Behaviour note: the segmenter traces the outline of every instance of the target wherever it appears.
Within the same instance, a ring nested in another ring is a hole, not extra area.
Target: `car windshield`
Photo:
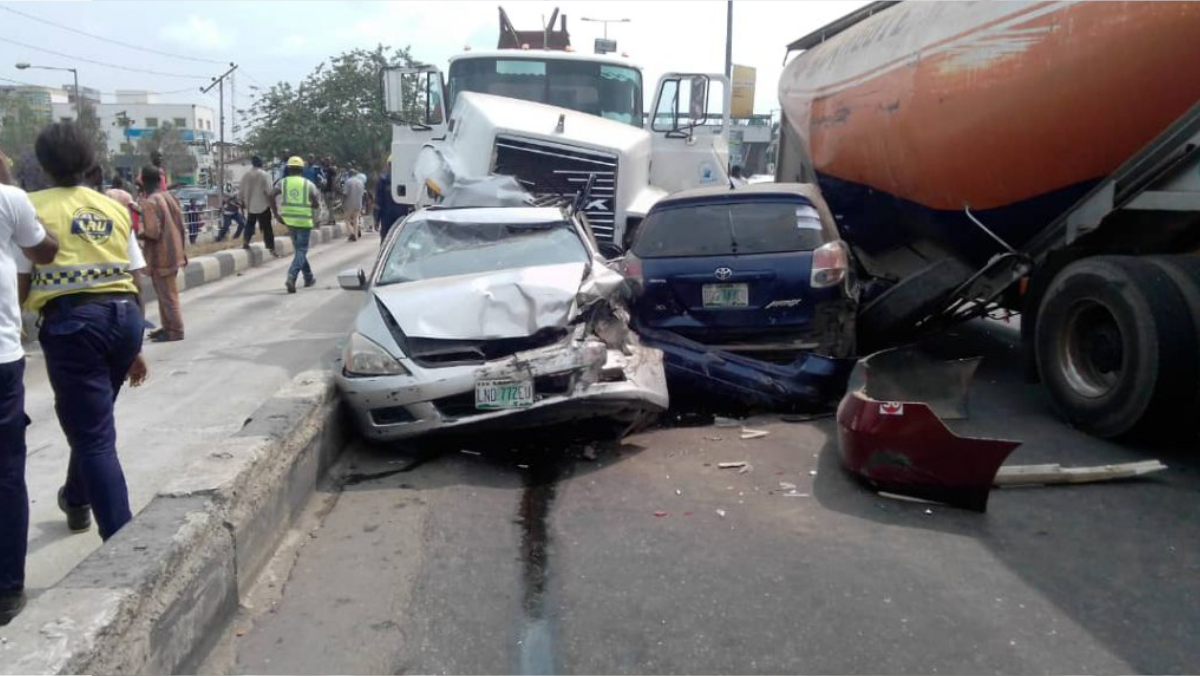
[[[491,94],[562,107],[641,127],[642,123],[642,76],[637,69],[622,66],[585,61],[520,58],[472,58],[456,60],[450,67],[448,82],[451,109],[459,92],[474,92]]]
[[[395,243],[391,248],[376,285],[389,284],[537,266],[589,261],[589,253],[571,225],[564,221],[532,224],[524,223],[469,223],[422,219],[405,224]]]
[[[643,258],[710,256],[737,254],[758,254],[813,250],[824,243],[819,212],[810,204],[794,201],[749,201],[730,203],[709,203],[667,207],[650,213],[639,230],[633,249],[634,255]]]

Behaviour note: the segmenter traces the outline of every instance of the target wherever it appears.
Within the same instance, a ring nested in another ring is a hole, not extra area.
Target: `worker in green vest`
[[[294,257],[289,269],[285,285],[288,293],[295,293],[297,277],[303,272],[305,288],[315,285],[315,277],[307,260],[310,238],[314,223],[314,213],[320,209],[319,189],[302,175],[305,165],[304,160],[298,156],[293,156],[286,163],[285,175],[279,182],[273,192],[271,206],[275,218],[289,229],[294,249]]]

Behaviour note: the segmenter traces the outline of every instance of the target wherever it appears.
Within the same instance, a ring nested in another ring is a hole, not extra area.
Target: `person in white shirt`
[[[24,412],[24,354],[21,341],[21,315],[18,298],[17,277],[17,260],[27,258],[39,264],[49,264],[58,252],[58,243],[37,220],[34,208],[24,191],[12,186],[8,159],[0,150],[0,626],[8,624],[24,606],[24,578],[29,519],[29,505],[25,477],[26,450],[25,433],[29,421]]]

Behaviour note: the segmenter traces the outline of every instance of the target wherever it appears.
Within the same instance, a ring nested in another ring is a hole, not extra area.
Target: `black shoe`
[[[65,487],[59,489],[58,494],[58,507],[66,514],[68,527],[73,533],[80,533],[87,532],[91,526],[91,518],[90,505],[74,506],[68,505],[65,498]]]
[[[285,286],[288,293],[292,294],[296,293],[296,280],[290,277],[286,279]]]
[[[304,283],[304,287],[307,288],[314,286],[316,282],[315,277],[305,279]]]
[[[0,626],[8,625],[21,611],[25,607],[26,599],[23,589],[14,591],[0,592]]]

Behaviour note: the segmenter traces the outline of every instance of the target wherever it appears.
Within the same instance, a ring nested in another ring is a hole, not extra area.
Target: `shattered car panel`
[[[668,406],[661,352],[645,345],[629,329],[622,277],[605,267],[581,224],[558,208],[481,208],[477,209],[429,209],[410,216],[382,254],[368,291],[369,297],[356,320],[355,331],[396,361],[390,373],[356,373],[350,368],[356,356],[347,353],[337,379],[364,437],[377,440],[402,439],[433,431],[502,427],[507,429],[602,417],[627,425]],[[533,390],[511,407],[496,409],[481,404],[479,391],[493,383],[518,383]]]
[[[905,348],[878,352],[860,361],[852,378],[853,385],[842,401],[837,412],[839,448],[843,467],[877,490],[935,501],[978,511],[985,511],[993,481],[1002,463],[1021,442],[958,436],[942,420],[966,418],[966,392],[979,360],[936,361],[915,350]]]

